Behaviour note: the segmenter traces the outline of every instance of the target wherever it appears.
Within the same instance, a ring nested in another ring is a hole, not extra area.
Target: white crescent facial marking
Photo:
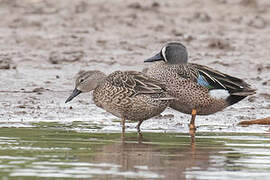
[[[215,90],[210,90],[209,93],[210,96],[215,99],[227,99],[230,95],[228,91],[223,89],[213,89]]]
[[[165,61],[166,62],[167,62],[166,53],[166,46],[162,48],[162,55]]]

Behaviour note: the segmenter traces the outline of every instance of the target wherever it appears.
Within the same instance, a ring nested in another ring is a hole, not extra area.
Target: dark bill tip
[[[151,62],[164,60],[164,59],[159,52],[158,54],[157,54],[154,56],[145,60],[144,62]]]
[[[75,97],[79,95],[81,92],[81,91],[75,88],[72,93],[67,99],[65,102],[66,103],[70,101]]]

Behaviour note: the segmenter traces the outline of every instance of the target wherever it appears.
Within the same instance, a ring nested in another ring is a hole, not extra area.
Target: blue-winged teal
[[[141,72],[131,71],[117,71],[107,76],[102,72],[93,70],[95,71],[86,71],[80,74],[75,83],[75,89],[66,101],[66,103],[70,101],[79,94],[83,92],[89,92],[94,90],[93,94],[93,98],[94,102],[98,107],[102,108],[116,116],[122,119],[122,131],[125,132],[125,121],[126,119],[135,121],[139,121],[136,127],[140,134],[140,126],[143,121],[152,117],[158,115],[165,110],[169,103],[173,98],[166,93],[164,89],[164,85],[158,81],[148,77]]]
[[[240,101],[246,97],[255,93],[255,90],[250,88],[250,85],[240,79],[220,72],[206,66],[192,63],[188,63],[188,55],[185,46],[180,43],[174,42],[165,45],[158,54],[144,61],[145,62],[163,61],[156,63],[148,69],[146,73],[147,75],[160,81],[166,83],[166,91],[172,96],[176,98],[170,105],[170,107],[181,112],[192,115],[189,128],[195,131],[195,119],[196,115],[208,115],[222,110],[228,106],[232,105]]]

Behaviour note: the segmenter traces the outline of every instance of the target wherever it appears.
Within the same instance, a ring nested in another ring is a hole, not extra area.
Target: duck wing
[[[117,71],[108,76],[108,77],[113,86],[124,88],[134,92],[133,96],[134,95],[143,94],[157,94],[166,93],[165,88],[165,84],[162,83],[156,80],[149,77],[141,72],[133,71]],[[168,98],[166,98],[163,100],[173,99],[167,95]]]
[[[216,89],[223,89],[228,90],[231,95],[247,96],[255,93],[255,90],[250,88],[250,85],[245,82],[241,79],[234,77],[205,66],[197,64],[189,63],[188,68],[192,69],[191,72],[192,77],[191,79],[201,85],[209,89],[209,90]]]

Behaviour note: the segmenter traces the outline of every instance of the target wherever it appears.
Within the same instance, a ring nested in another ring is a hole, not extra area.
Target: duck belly
[[[192,109],[196,109],[197,113],[197,115],[207,115],[215,113],[222,110],[228,106],[226,102],[222,100],[213,100],[213,104],[203,105],[191,105],[187,103],[183,103],[182,101],[174,101],[170,106],[171,108],[183,113],[187,114],[191,114],[192,110]]]
[[[161,100],[156,97],[154,98],[150,96],[152,95],[145,95],[143,94],[130,97],[129,95],[124,96],[126,94],[122,93],[118,95],[111,95],[107,93],[95,93],[95,91],[93,95],[94,97],[94,101],[97,106],[102,108],[108,112],[109,112],[117,117],[122,118],[124,118],[128,120],[136,121],[140,121],[145,120],[158,115],[162,112],[168,107],[170,101],[166,100]]]
[[[128,109],[127,107],[124,112],[124,117],[127,119],[137,121],[145,120],[158,115],[164,111],[169,104],[169,101],[165,100],[161,100],[157,98],[159,97],[151,97],[151,95],[138,95],[132,99],[132,103],[131,104]]]
[[[172,66],[170,69],[162,64],[158,64],[147,71],[147,75],[166,84],[166,92],[177,100],[173,100],[171,104],[170,102],[170,107],[182,113],[191,114],[192,109],[196,109],[198,115],[208,115],[222,110],[229,105],[227,101],[225,96],[222,96],[218,93],[212,92],[208,89],[189,79],[182,78]]]
[[[198,115],[207,115],[215,113],[222,110],[228,106],[229,105],[227,101],[226,102],[227,97],[228,99],[229,93],[226,94],[220,90],[209,91],[208,89],[197,84],[198,83],[191,82],[187,80],[182,80],[182,82],[177,84],[173,83],[168,83],[167,85],[167,89],[168,93],[177,99],[173,101],[170,105],[170,107],[176,110],[184,113],[189,114],[192,112],[192,109],[196,109]]]

